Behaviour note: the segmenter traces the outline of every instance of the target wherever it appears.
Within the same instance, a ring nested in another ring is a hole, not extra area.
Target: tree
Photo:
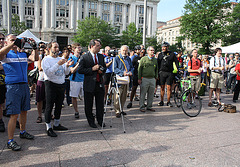
[[[104,47],[108,45],[108,46],[113,47],[111,46],[116,46],[116,38],[117,40],[115,28],[110,24],[103,20],[99,17],[89,17],[84,20],[80,21],[78,21],[77,33],[78,34],[74,36],[73,41],[76,42],[80,43],[82,47],[87,47],[91,39],[100,39],[102,42],[102,46]]]
[[[136,23],[130,23],[127,28],[127,30],[123,31],[122,32],[122,36],[120,36],[121,45],[128,45],[130,49],[134,49],[135,46],[138,45],[142,44],[142,34],[139,29],[138,31],[135,24]]]
[[[161,50],[161,43],[157,42],[157,36],[155,35],[156,36],[152,36],[148,38],[146,38],[146,46],[145,46],[147,50],[148,45],[149,46],[153,46],[155,50],[155,53]]]
[[[18,35],[25,31],[27,28],[25,24],[25,22],[20,22],[20,19],[18,15],[17,14],[13,14],[12,19],[12,34],[14,34]],[[8,29],[3,29],[3,30],[6,35],[8,31],[6,30]]]
[[[222,39],[225,34],[226,34],[226,29],[225,29],[227,22],[227,18],[229,18],[229,14],[225,9],[229,8],[230,6],[229,0],[186,0],[186,4],[184,7],[185,10],[183,15],[180,20],[180,27],[181,25],[180,33],[185,37],[191,40],[191,42],[196,43],[200,43],[202,46],[206,54],[210,53],[211,43],[216,43],[218,39]]]
[[[238,3],[233,10],[233,13],[232,13],[230,18],[228,19],[229,25],[226,27],[227,33],[223,40],[223,45],[227,46],[228,45],[234,44],[240,42],[240,3]]]

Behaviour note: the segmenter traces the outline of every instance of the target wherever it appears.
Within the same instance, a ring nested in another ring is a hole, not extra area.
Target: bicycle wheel
[[[181,107],[183,111],[187,116],[191,117],[195,117],[201,112],[202,104],[201,100],[197,93],[193,90],[191,89],[187,89],[189,90],[184,91],[181,96]]]
[[[176,84],[174,88],[174,101],[177,107],[180,107],[181,105],[181,92],[182,94],[181,88],[179,84]]]

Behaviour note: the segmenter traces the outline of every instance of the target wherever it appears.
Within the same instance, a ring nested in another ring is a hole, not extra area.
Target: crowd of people
[[[2,119],[3,115],[11,116],[8,123],[8,136],[7,147],[15,151],[21,150],[21,146],[14,140],[14,131],[19,122],[20,134],[20,138],[33,140],[34,136],[30,134],[26,131],[27,111],[30,110],[30,99],[33,92],[36,91],[36,103],[38,112],[37,123],[43,122],[42,113],[44,113],[44,117],[47,135],[51,137],[57,137],[56,131],[68,130],[68,128],[60,124],[61,112],[63,106],[65,96],[68,105],[73,107],[75,112],[74,116],[77,120],[79,116],[78,100],[84,100],[84,109],[88,124],[93,128],[97,128],[96,121],[99,126],[105,126],[103,119],[105,105],[113,103],[115,112],[117,119],[128,114],[123,109],[127,98],[130,94],[130,101],[126,108],[133,108],[133,100],[139,101],[139,108],[140,112],[155,111],[153,107],[153,98],[158,97],[157,92],[158,85],[160,85],[160,101],[157,106],[164,106],[164,95],[166,86],[167,100],[166,106],[173,107],[171,100],[172,89],[175,82],[175,76],[182,72],[184,77],[191,75],[192,89],[198,93],[201,87],[201,83],[206,83],[205,92],[209,87],[209,101],[208,106],[212,107],[212,94],[220,105],[220,93],[225,85],[227,94],[234,91],[233,102],[238,99],[240,87],[240,75],[239,54],[231,54],[222,58],[222,50],[216,47],[214,56],[210,58],[208,55],[199,55],[196,49],[192,50],[191,54],[183,57],[182,52],[175,53],[169,50],[169,45],[166,41],[162,45],[161,52],[155,53],[155,49],[152,45],[145,49],[143,45],[138,45],[131,51],[127,45],[122,46],[117,53],[108,46],[101,50],[102,44],[100,40],[94,39],[90,41],[86,52],[82,52],[82,48],[80,44],[76,43],[66,46],[60,53],[58,42],[52,42],[47,44],[40,42],[37,47],[34,40],[32,40],[32,49],[28,55],[20,46],[19,41],[14,34],[10,34],[5,37],[4,34],[0,34],[0,59],[1,63],[0,70],[0,131],[5,132],[5,125]],[[118,88],[113,94],[109,93],[109,85],[116,76],[117,83],[112,84]],[[96,107],[96,115],[93,114],[93,109],[94,99]],[[118,83],[118,80],[125,78],[125,83]],[[34,69],[29,69],[31,63],[36,65]],[[137,89],[140,85],[140,95],[137,95]],[[53,119],[53,126],[51,123]]]

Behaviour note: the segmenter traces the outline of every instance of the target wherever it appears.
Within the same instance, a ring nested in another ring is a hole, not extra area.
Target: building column
[[[84,19],[88,17],[89,17],[89,1],[87,0],[83,0],[85,1],[84,8],[85,8],[84,15]]]
[[[77,21],[80,20],[81,22],[82,18],[82,0],[77,0]]]
[[[123,4],[123,8],[122,17],[122,21],[123,25],[122,30],[125,31],[126,29],[126,21],[127,17],[126,19],[127,9],[127,5],[125,4]]]
[[[25,21],[25,0],[19,0],[19,14],[20,22],[21,22]]]
[[[140,6],[136,6],[136,19],[134,20],[136,20],[135,24],[137,29],[139,29],[139,10]]]
[[[2,0],[2,7],[3,21],[2,26],[3,24],[3,28],[7,29],[8,23],[8,16],[7,12],[8,14],[7,9],[7,0]]]
[[[40,0],[35,0],[34,3],[34,13],[35,21],[34,26],[35,24],[34,28],[36,29],[40,29]]]
[[[56,28],[56,0],[51,0],[51,28]]]
[[[152,7],[148,7],[148,11],[147,20],[148,23],[146,24],[148,25],[147,34],[149,36],[156,35],[154,33],[156,32],[152,32]]]
[[[157,4],[154,4],[152,10],[151,16],[152,20],[152,25],[151,23],[152,27],[152,31],[150,35],[156,34],[155,33],[157,30],[157,13],[156,15],[157,11]]]
[[[76,9],[75,11],[76,1],[75,0],[71,0],[70,5],[70,29],[76,29]]]
[[[133,1],[130,6],[130,12],[129,23],[134,22],[136,24],[135,14],[136,12],[136,5]]]
[[[112,21],[112,26],[114,24],[114,20],[115,10],[115,3],[111,2],[110,5],[110,21]]]
[[[43,5],[42,10],[43,18],[42,22],[43,24],[43,28],[49,28],[49,18],[50,14],[49,7],[49,2],[50,4],[49,0],[43,0]]]
[[[97,17],[103,18],[102,17],[102,1],[98,1],[97,4]]]

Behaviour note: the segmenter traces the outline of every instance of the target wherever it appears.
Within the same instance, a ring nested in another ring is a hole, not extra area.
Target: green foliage
[[[224,14],[224,9],[226,9],[230,7],[230,5],[229,0],[186,0],[186,4],[183,9],[185,9],[184,14],[180,20],[181,26],[180,33],[184,35],[184,37],[185,37],[191,40],[191,42],[196,43],[200,43],[205,51],[205,53],[210,53],[211,43],[215,43],[220,39],[226,34],[226,30],[227,18],[229,18],[229,13],[225,12]]]
[[[121,45],[128,45],[130,49],[132,49],[137,45],[141,45],[142,43],[142,34],[139,29],[138,31],[135,24],[136,23],[130,23],[128,26],[126,31],[122,31],[122,36],[120,36],[120,41]]]
[[[26,29],[27,31],[27,28],[25,24],[25,22],[20,22],[20,19],[18,15],[17,14],[13,14],[12,19],[12,34],[14,34],[18,35],[25,31]],[[7,34],[8,32],[8,30],[7,29],[3,29],[4,33]]]
[[[223,43],[225,46],[233,44],[240,42],[240,3],[238,3],[233,10],[233,13],[232,13],[230,18],[228,19],[229,23],[229,25],[225,28],[227,29],[227,33],[223,40]]]
[[[146,38],[146,44],[145,48],[146,46],[146,50],[148,46],[153,46],[155,50],[155,53],[161,50],[161,43],[158,43],[157,40],[157,36],[156,35],[148,38]]]
[[[88,18],[84,19],[86,20],[78,21],[77,33],[78,34],[74,36],[73,41],[76,42],[80,43],[82,47],[87,47],[91,39],[100,39],[102,42],[102,47],[108,46],[112,47],[113,46],[117,46],[120,44],[117,44],[117,40],[115,28],[110,24],[103,20],[99,17],[92,17]]]

